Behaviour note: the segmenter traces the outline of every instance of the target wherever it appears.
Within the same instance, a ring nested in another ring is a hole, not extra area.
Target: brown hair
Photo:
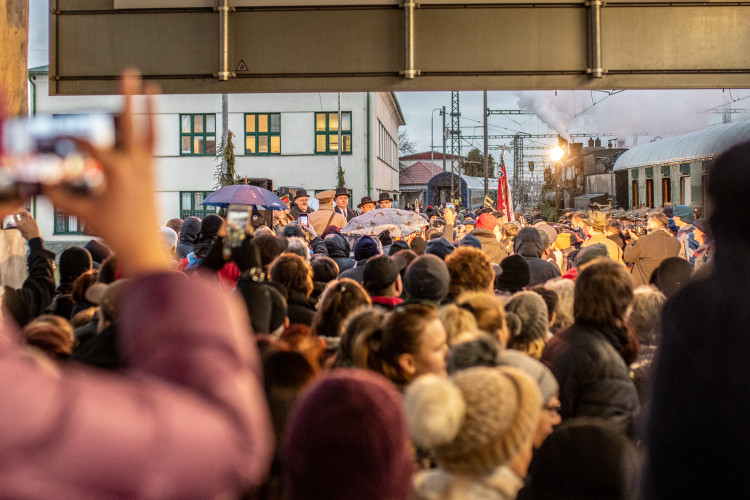
[[[358,344],[360,337],[370,335],[377,330],[381,330],[386,312],[381,308],[365,308],[363,307],[349,315],[344,322],[343,329],[334,363],[334,367],[354,367],[367,368],[366,362],[357,362],[358,353],[356,349],[360,347]]]
[[[502,225],[502,233],[504,238],[514,238],[518,234],[519,230],[518,226],[515,224],[510,222]]]
[[[669,220],[667,216],[663,213],[659,212],[653,212],[647,216],[647,221],[654,220],[659,226],[667,228],[669,224]]]
[[[504,305],[501,299],[487,292],[468,292],[461,295],[456,302],[459,307],[464,307],[472,312],[476,320],[478,328],[490,334],[491,336],[496,337],[498,330],[505,330],[506,326],[506,318]]]
[[[437,309],[431,306],[416,304],[411,304],[404,306],[400,306],[385,315],[381,328],[375,329],[368,333],[359,337],[355,347],[355,362],[358,366],[368,368],[384,375],[393,382],[399,385],[407,385],[414,376],[404,372],[399,363],[399,355],[406,353],[416,355],[421,347],[423,333],[428,323],[439,318]]]
[[[71,357],[74,340],[74,335],[72,326],[63,318],[59,316],[49,314],[45,314],[38,317],[25,326],[23,330],[23,336],[26,343],[41,350],[54,359],[63,360]]]
[[[345,320],[352,312],[363,306],[371,306],[372,302],[368,294],[360,284],[350,278],[344,278],[330,282],[322,294],[311,325],[312,332],[318,336],[338,337],[342,334]]]
[[[97,282],[99,273],[98,270],[90,270],[85,272],[76,278],[72,285],[71,290],[72,299],[74,303],[78,304],[86,302],[85,295],[86,292],[90,286]]]
[[[585,324],[600,328],[623,328],[627,310],[633,300],[633,289],[631,279],[624,266],[606,258],[598,258],[578,275],[575,286],[574,299],[574,316],[576,323]]]
[[[486,291],[494,281],[495,275],[490,261],[486,254],[480,249],[465,246],[458,248],[445,259],[450,278],[449,293],[454,298],[466,291]]]
[[[289,253],[284,253],[277,257],[271,265],[270,274],[270,279],[285,286],[289,297],[295,293],[300,293],[307,297],[312,293],[313,289],[312,270],[309,264],[301,257],[295,254]]]

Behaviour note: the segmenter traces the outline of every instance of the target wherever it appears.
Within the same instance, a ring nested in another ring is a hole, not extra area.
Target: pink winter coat
[[[128,360],[129,369],[121,375],[68,366],[56,375],[30,359],[11,339],[16,334],[6,326],[0,335],[0,429],[0,495],[4,498],[231,498],[237,492],[260,483],[266,475],[272,452],[272,430],[260,383],[259,362],[243,307],[201,278],[188,279],[178,272],[135,279],[124,296],[120,334],[122,351]]]

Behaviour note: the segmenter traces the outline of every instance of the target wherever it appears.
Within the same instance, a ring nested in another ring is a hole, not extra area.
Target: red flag
[[[501,161],[498,179],[497,210],[502,211],[505,216],[508,217],[508,220],[512,220],[511,214],[509,212],[510,207],[509,192],[506,168],[504,160],[501,155]]]

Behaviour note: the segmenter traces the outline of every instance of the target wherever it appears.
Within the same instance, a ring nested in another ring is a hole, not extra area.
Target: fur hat
[[[407,389],[405,397],[405,407],[410,430],[416,443],[434,451],[439,466],[448,471],[459,474],[483,475],[510,461],[535,434],[542,405],[540,392],[535,382],[527,375],[514,368],[477,367],[459,371],[448,379],[430,375],[417,379]]]
[[[412,457],[401,397],[390,382],[380,375],[366,370],[337,369],[324,378],[301,398],[291,418],[287,432],[284,474],[287,497],[292,500],[316,498],[321,499],[404,500],[408,498],[411,488]]]
[[[505,306],[506,311],[514,313],[521,321],[522,325],[520,335],[511,340],[520,343],[529,343],[539,339],[545,338],[549,327],[548,318],[549,318],[546,304],[540,295],[534,292],[528,291],[522,291],[513,295],[511,299]]]

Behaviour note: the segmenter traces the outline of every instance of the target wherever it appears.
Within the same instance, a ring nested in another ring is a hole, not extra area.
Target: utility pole
[[[443,158],[442,156],[443,171],[446,172],[446,157],[445,153],[446,149],[446,136],[447,132],[446,127],[446,107],[443,105],[441,113],[443,120],[442,124],[443,128],[443,132],[442,137],[443,137],[442,144],[442,148]],[[451,190],[452,188],[453,181],[451,176]],[[433,201],[433,205],[437,205],[434,199]]]
[[[456,195],[455,197],[454,177],[457,170],[460,179],[461,135],[460,126],[460,118],[459,95],[459,91],[453,91],[451,98],[452,103],[451,122],[451,153],[452,157],[451,168],[451,202],[454,202]],[[460,189],[460,181],[459,179],[459,191]]]
[[[228,125],[229,121],[228,98],[228,94],[222,94],[222,147],[226,154],[223,155],[221,167],[222,174],[226,175],[227,173],[226,149],[228,146]]]
[[[489,192],[488,185],[488,168],[489,164],[488,143],[488,118],[489,112],[487,100],[487,92],[486,89],[483,93],[483,98],[484,116],[483,120],[484,140],[484,153],[484,197],[486,201]]]

